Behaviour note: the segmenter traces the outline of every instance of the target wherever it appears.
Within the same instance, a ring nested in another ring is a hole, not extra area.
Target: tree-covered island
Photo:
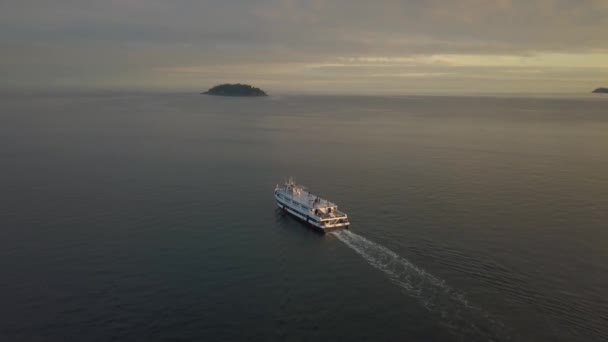
[[[244,96],[249,97],[268,96],[265,92],[259,88],[254,87],[250,85],[244,84],[221,84],[211,88],[207,91],[200,94],[220,96]]]

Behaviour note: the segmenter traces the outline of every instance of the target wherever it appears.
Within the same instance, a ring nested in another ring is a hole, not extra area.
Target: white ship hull
[[[305,222],[311,225],[311,226],[324,232],[340,229],[347,229],[350,225],[347,215],[337,210],[337,205],[309,193],[302,188],[297,186],[290,180],[283,189],[278,187],[275,190],[275,198],[278,207]]]

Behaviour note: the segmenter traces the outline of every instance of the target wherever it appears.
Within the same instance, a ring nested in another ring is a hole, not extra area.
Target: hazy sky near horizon
[[[250,83],[275,93],[294,92],[335,93],[516,92],[589,92],[595,87],[608,85],[608,0],[382,0],[376,1],[356,0],[106,0],[2,0],[0,7],[0,87],[58,87],[175,90],[203,90],[217,83],[232,82]]]

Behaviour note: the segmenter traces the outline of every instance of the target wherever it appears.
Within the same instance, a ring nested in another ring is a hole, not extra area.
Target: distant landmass
[[[596,89],[591,93],[608,93],[608,88],[605,88],[601,87]]]
[[[208,91],[201,93],[206,95],[225,96],[240,96],[251,97],[268,96],[265,92],[259,88],[254,87],[250,85],[244,84],[223,84],[212,87]]]

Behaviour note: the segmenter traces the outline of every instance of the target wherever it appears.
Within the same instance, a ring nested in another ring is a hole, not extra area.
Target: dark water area
[[[8,341],[480,341],[604,341],[608,339],[608,99],[599,97],[566,98],[273,96],[266,98],[226,98],[187,94],[5,95],[0,100],[0,341]],[[349,214],[352,230],[321,236],[276,208],[272,193],[275,185],[290,175]]]

